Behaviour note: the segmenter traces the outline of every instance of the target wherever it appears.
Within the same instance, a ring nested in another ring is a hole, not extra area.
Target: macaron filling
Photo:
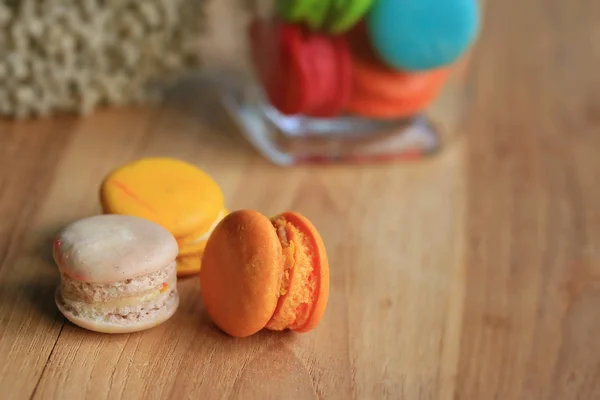
[[[103,308],[117,308],[135,305],[142,303],[150,302],[156,300],[160,296],[162,292],[158,289],[154,289],[134,296],[129,296],[120,298],[116,298],[103,302],[92,302],[90,303],[86,302],[84,303],[101,306]],[[72,302],[82,302],[80,298],[72,297],[69,293],[62,291],[61,293],[62,297],[65,301]]]
[[[176,300],[176,286],[175,263],[171,262],[167,267],[147,275],[116,282],[105,283],[87,282],[74,278],[63,271],[57,299],[63,308],[77,317],[100,319],[114,323],[143,319],[144,315],[148,315],[167,306]]]
[[[101,324],[126,325],[133,323],[141,323],[146,321],[150,321],[167,312],[171,312],[177,307],[178,301],[178,296],[176,290],[170,290],[159,295],[151,299],[140,299],[140,302],[136,302],[134,298],[123,299],[107,303],[87,303],[73,300],[63,297],[62,291],[58,290],[56,296],[56,301],[59,308],[68,319],[72,320],[87,320],[94,325]]]
[[[225,209],[222,209],[213,223],[208,230],[203,229],[185,237],[180,238],[176,238],[179,248],[179,255],[186,255],[196,253],[204,250],[205,245],[212,232],[216,227],[221,220],[223,219],[227,212]]]
[[[99,302],[105,302],[115,298],[140,295],[153,290],[160,290],[164,292],[175,281],[173,280],[175,262],[171,262],[168,266],[152,273],[139,277],[115,282],[102,283],[85,281],[71,275],[63,270],[61,275],[61,289],[65,295],[71,298],[88,303]]]
[[[284,215],[279,215],[272,220],[282,247],[284,258],[284,263],[280,286],[278,302],[272,317],[265,327],[272,330],[299,329],[305,325],[309,319],[318,293],[318,271],[312,260],[312,248],[306,235],[296,226],[286,219]]]

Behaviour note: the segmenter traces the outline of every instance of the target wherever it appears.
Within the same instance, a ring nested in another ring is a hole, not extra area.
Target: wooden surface
[[[600,7],[596,2],[549,0],[493,0],[489,3],[483,39],[475,58],[474,104],[466,126],[466,139],[432,161],[416,165],[279,169],[260,159],[237,135],[222,113],[187,96],[175,96],[164,109],[106,111],[84,120],[65,118],[17,124],[0,121],[0,399],[218,399],[332,399],[600,399],[600,160],[600,81],[597,74],[600,63]],[[102,176],[121,163],[146,155],[167,155],[189,160],[207,169],[223,187],[230,208],[255,208],[268,214],[288,209],[300,210],[314,220],[326,241],[331,261],[331,299],[324,321],[315,331],[305,335],[262,333],[243,340],[232,340],[212,328],[201,303],[197,278],[181,282],[182,305],[173,320],[148,332],[118,336],[94,334],[65,323],[52,302],[58,274],[50,258],[48,237],[68,222],[99,212],[97,189]],[[204,108],[212,118],[201,117]]]

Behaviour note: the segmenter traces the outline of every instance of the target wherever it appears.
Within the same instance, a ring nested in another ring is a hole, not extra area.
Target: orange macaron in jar
[[[234,337],[247,337],[265,328],[276,331],[291,330],[297,332],[308,332],[317,326],[325,312],[329,294],[329,264],[323,240],[315,227],[306,217],[294,212],[286,212],[270,218],[251,210],[237,210],[226,216],[213,231],[205,248],[202,268],[200,273],[201,293],[208,315],[221,330]]]
[[[176,238],[179,249],[177,260],[177,276],[181,277],[197,274],[201,268],[202,254],[210,234],[219,221],[227,214],[221,189],[213,178],[196,166],[180,160],[169,158],[145,158],[124,165],[112,171],[103,181],[100,190],[100,199],[104,214],[117,214],[134,216],[146,219],[161,225]]]
[[[396,118],[409,117],[422,111],[428,107],[437,99],[449,76],[450,68],[445,67],[424,71],[405,71],[391,68],[380,60],[366,34],[364,26],[360,25],[347,34],[350,43],[353,73],[352,74],[352,88],[347,110],[356,115],[374,118]]]

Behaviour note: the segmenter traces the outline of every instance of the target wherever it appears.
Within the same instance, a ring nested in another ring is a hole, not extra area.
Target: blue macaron
[[[376,0],[367,17],[367,28],[373,45],[382,60],[391,67],[402,70],[417,71],[433,69],[451,64],[467,51],[477,37],[480,25],[480,10],[477,0]]]

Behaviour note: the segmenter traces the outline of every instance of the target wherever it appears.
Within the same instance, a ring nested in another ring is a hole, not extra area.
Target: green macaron
[[[277,4],[277,10],[280,16],[288,22],[304,22],[311,30],[321,30],[326,22],[330,0],[279,0]]]
[[[299,22],[304,23],[312,30],[317,30],[335,34],[343,33],[351,28],[358,23],[371,7],[375,0],[279,0],[277,3],[277,9],[279,16],[288,22]]]
[[[371,7],[375,0],[331,0],[331,8],[329,14],[329,31],[332,33],[337,34],[345,32],[353,27],[358,23]]]

